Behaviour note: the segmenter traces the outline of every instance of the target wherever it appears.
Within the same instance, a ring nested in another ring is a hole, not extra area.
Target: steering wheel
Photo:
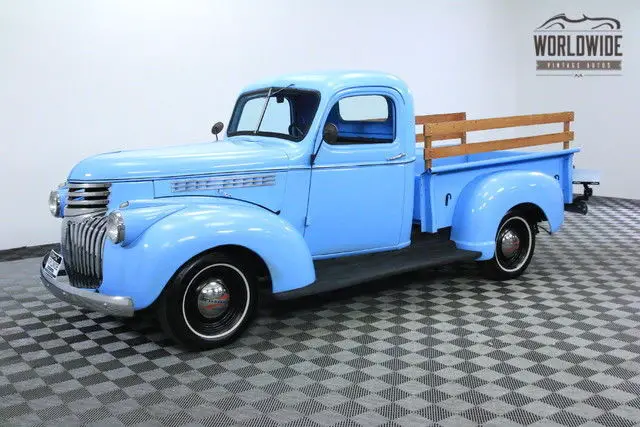
[[[293,123],[289,125],[288,130],[289,135],[296,138],[304,136],[303,135],[303,133],[301,129],[294,123]]]

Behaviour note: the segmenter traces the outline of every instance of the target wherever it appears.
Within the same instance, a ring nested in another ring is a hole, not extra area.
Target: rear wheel
[[[208,349],[218,347],[236,339],[246,328],[255,314],[257,303],[257,292],[255,292],[255,275],[251,274],[251,269],[237,260],[223,253],[209,253],[196,258],[185,265],[168,284],[162,295],[158,310],[158,317],[165,333],[178,342],[191,349]]]
[[[483,274],[488,278],[496,280],[506,280],[515,278],[519,276],[525,271],[532,259],[535,247],[535,233],[532,224],[527,220],[526,216],[518,212],[510,212],[502,220],[496,234],[495,251],[494,257],[488,260],[479,262]]]

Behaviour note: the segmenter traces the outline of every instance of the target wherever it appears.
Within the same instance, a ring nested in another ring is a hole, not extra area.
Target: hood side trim
[[[235,176],[227,172],[222,171],[211,173],[212,172],[193,174],[178,174],[164,175],[149,177],[142,177],[134,178],[130,177],[126,178],[116,178],[108,179],[108,181],[112,183],[117,182],[136,182],[153,181],[171,179],[188,179],[208,176],[206,177],[219,176]],[[243,170],[242,174],[248,174],[264,172],[275,172],[273,173],[287,172],[293,170],[308,170],[312,168],[309,166],[303,166],[296,165],[284,168],[280,167],[270,168],[263,168],[252,170]],[[71,174],[68,178],[69,182],[80,183],[92,183],[96,182],[101,183],[105,181],[105,179],[90,179],[84,178],[80,179],[76,178],[70,178]]]
[[[210,177],[198,179],[177,179],[171,183],[171,189],[172,193],[196,191],[209,191],[213,190],[222,191],[226,189],[254,187],[271,186],[275,185],[276,181],[276,174],[270,174],[268,175],[236,175],[216,177]]]

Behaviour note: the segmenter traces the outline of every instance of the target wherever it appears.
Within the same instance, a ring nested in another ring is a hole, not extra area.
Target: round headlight
[[[124,240],[125,230],[124,220],[122,214],[118,211],[113,211],[107,216],[106,234],[109,239],[114,243],[120,243]]]
[[[54,190],[50,192],[48,203],[51,214],[55,217],[59,217],[60,215],[61,209],[60,196],[58,190]]]

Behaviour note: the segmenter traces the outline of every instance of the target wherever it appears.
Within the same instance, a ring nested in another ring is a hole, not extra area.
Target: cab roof
[[[404,96],[409,92],[406,83],[396,76],[391,74],[376,71],[354,70],[337,70],[331,71],[313,72],[283,75],[268,79],[263,79],[253,83],[243,89],[243,92],[247,92],[260,89],[267,87],[283,87],[293,84],[295,88],[317,90],[323,95],[329,95],[343,89],[364,86],[379,86],[395,88]]]

